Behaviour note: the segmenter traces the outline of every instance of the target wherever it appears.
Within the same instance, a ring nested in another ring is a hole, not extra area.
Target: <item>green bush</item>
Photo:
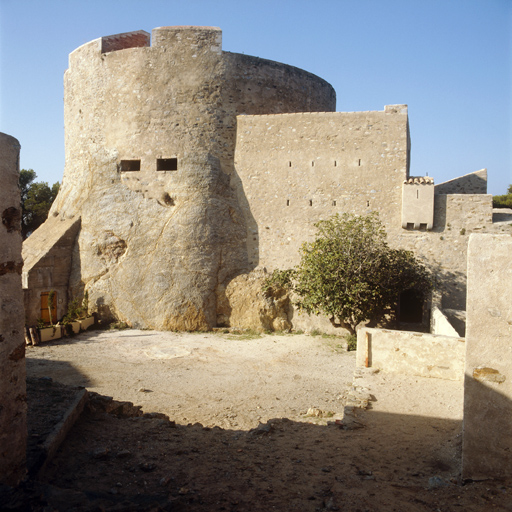
[[[512,208],[512,185],[509,185],[508,190],[506,195],[501,195],[493,196],[493,207],[496,208]]]
[[[347,342],[347,350],[349,351],[353,351],[357,349],[357,335],[355,334],[346,334],[345,338]]]
[[[310,314],[326,314],[334,326],[346,328],[351,334],[356,334],[356,327],[362,322],[370,320],[378,321],[396,307],[401,293],[407,290],[413,290],[423,296],[433,288],[432,277],[426,267],[415,258],[412,252],[399,249],[391,249],[387,244],[385,231],[376,213],[365,216],[358,216],[349,214],[337,215],[314,224],[318,230],[316,239],[312,243],[305,242],[300,249],[301,260],[293,275],[293,290],[299,296],[295,303],[300,309]]]

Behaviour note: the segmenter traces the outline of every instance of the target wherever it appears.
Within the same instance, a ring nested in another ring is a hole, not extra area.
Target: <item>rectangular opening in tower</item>
[[[141,165],[141,161],[139,160],[121,160],[120,167],[121,172],[140,171]]]
[[[157,171],[176,171],[178,168],[178,159],[176,158],[167,158],[165,159],[157,159]]]

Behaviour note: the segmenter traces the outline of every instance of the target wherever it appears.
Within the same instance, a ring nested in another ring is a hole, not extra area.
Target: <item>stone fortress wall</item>
[[[21,253],[22,246],[19,177],[19,161],[20,143],[13,137],[0,132],[0,174],[2,182],[0,189],[0,209],[2,220],[0,227],[0,402],[0,484],[17,485],[26,473],[25,467],[27,426],[26,422],[27,408],[26,404],[24,319],[21,275],[23,264]]]
[[[50,213],[50,221],[40,228],[39,239],[51,239],[49,231],[55,232],[54,218],[64,222],[81,219],[81,227],[72,255],[69,283],[70,297],[80,295],[85,286],[89,293],[90,302],[102,316],[122,319],[135,326],[163,329],[207,329],[216,325],[217,286],[247,269],[243,216],[229,181],[233,166],[237,115],[335,110],[335,92],[327,82],[303,70],[266,60],[222,51],[221,30],[210,27],[162,27],[153,30],[151,46],[149,35],[142,31],[93,40],[71,53],[65,77],[65,120],[66,162],[62,187]],[[26,283],[39,267],[47,267],[49,243],[35,248],[28,239],[25,254],[32,253],[30,266],[26,266]],[[28,298],[28,310],[35,314],[38,308],[34,298]]]
[[[376,210],[385,225],[399,225],[402,200],[402,185],[409,172],[409,143],[407,106],[391,106],[382,112],[316,113],[261,116],[239,116],[235,159],[235,169],[239,179],[238,194],[247,222],[247,245],[250,264],[264,266],[269,270],[290,267],[298,263],[300,245],[315,233],[314,223],[343,211],[362,215]]]
[[[280,326],[301,328],[300,320],[287,305],[265,304],[257,296],[262,269],[287,268],[297,263],[300,244],[314,236],[314,222],[338,212],[365,213],[378,210],[393,246],[410,249],[433,265],[440,278],[444,309],[464,310],[467,236],[471,233],[505,229],[492,224],[492,197],[486,194],[486,170],[438,185],[426,177],[411,177],[409,167],[410,143],[406,105],[390,105],[380,112],[335,112],[335,92],[327,82],[303,70],[267,60],[222,51],[221,29],[210,27],[160,27],[149,34],[143,31],[105,37],[90,42],[73,51],[65,77],[66,162],[63,182],[47,222],[24,243],[26,298],[31,324],[37,317],[40,276],[51,276],[43,285],[68,287],[63,302],[87,289],[92,306],[102,318],[115,318],[140,328],[204,330],[218,325],[257,327],[245,319],[252,318],[261,326],[265,315],[281,317]],[[55,271],[67,254],[69,274]],[[76,241],[70,245],[67,236],[77,228]],[[64,275],[61,283],[49,282],[56,275]]]
[[[299,248],[304,241],[312,240],[316,231],[314,223],[337,213],[348,212],[362,215],[376,210],[386,229],[390,245],[410,250],[433,266],[439,276],[438,285],[443,295],[443,308],[465,310],[465,286],[467,241],[470,233],[498,230],[492,223],[492,196],[486,194],[487,172],[483,170],[436,186],[430,177],[411,178],[409,166],[410,144],[407,105],[388,105],[383,111],[362,112],[309,113],[262,116],[239,116],[235,159],[236,179],[234,183],[247,223],[247,250],[250,264],[271,270],[289,268],[299,263]]]

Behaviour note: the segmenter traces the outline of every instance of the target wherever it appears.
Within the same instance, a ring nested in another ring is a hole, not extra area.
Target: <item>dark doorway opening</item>
[[[423,320],[423,315],[424,299],[423,295],[415,290],[405,290],[400,296],[399,301],[399,323],[417,323],[421,324]]]

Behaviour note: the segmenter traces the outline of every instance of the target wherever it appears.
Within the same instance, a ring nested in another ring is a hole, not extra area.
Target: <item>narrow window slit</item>
[[[332,206],[336,206],[336,200],[333,200],[332,202]]]
[[[290,205],[290,201],[289,198],[286,202],[286,206],[289,206]]]
[[[309,200],[309,205],[312,206],[313,202],[312,200]]]
[[[164,159],[157,159],[157,171],[176,171],[178,168],[178,159],[176,158],[166,158]]]
[[[140,171],[141,165],[141,160],[121,160],[120,165],[120,170],[121,172],[125,172]]]

